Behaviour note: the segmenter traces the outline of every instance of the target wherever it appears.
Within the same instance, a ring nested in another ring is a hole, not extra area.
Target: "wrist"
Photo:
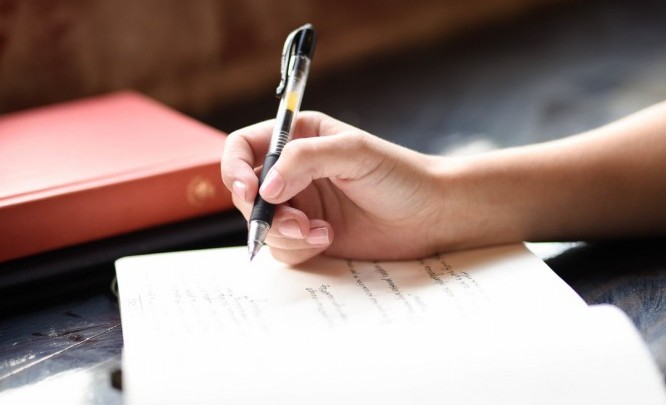
[[[441,212],[435,227],[441,231],[437,234],[440,250],[453,250],[517,242],[529,239],[531,218],[538,205],[529,191],[527,179],[521,168],[511,164],[511,151],[499,151],[484,154],[462,157],[440,157],[435,167],[438,200],[443,202]]]

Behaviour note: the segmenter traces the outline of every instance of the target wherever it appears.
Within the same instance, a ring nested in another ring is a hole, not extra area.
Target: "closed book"
[[[113,94],[15,113],[0,118],[0,262],[227,209],[232,207],[230,195],[221,182],[220,159],[226,135],[137,93],[122,92]]]

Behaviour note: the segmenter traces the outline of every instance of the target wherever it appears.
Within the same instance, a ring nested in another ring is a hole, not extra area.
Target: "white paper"
[[[625,403],[618,399],[636,398],[638,391],[663,401],[663,390],[655,389],[655,369],[630,324],[619,315],[590,317],[583,301],[543,263],[520,245],[449,254],[413,262],[357,262],[322,257],[294,268],[273,261],[265,251],[249,265],[245,248],[219,249],[124,258],[117,262],[125,349],[123,357],[124,388],[127,404],[164,403],[338,403],[342,402],[401,403],[576,403]],[[626,382],[633,384],[620,395],[621,384],[599,389],[614,380]],[[618,360],[631,368],[616,367]],[[620,324],[622,331],[608,330]]]

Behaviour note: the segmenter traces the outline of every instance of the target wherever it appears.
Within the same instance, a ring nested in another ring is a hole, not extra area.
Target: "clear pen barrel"
[[[292,59],[292,66],[289,66],[290,71],[285,90],[281,98],[280,104],[269,148],[269,153],[281,153],[284,146],[289,140],[296,120],[296,116],[299,111],[303,95],[309,69],[310,60],[306,57],[302,56],[297,56]]]

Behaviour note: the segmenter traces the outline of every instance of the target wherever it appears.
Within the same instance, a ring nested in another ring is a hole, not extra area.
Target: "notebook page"
[[[207,403],[225,401],[236,403],[304,403],[313,401],[333,403],[354,398],[396,404],[416,395],[424,403],[439,403],[437,390],[447,378],[472,374],[447,390],[463,395],[477,376],[494,382],[489,390],[475,393],[483,404],[482,392],[500,395],[504,386],[491,371],[499,372],[508,362],[491,360],[501,353],[513,358],[526,347],[525,339],[536,330],[543,330],[587,312],[585,304],[548,267],[520,245],[449,254],[412,262],[361,262],[322,258],[292,268],[273,261],[265,251],[249,265],[245,248],[219,249],[124,258],[117,262],[125,349],[123,362],[124,384],[127,403]],[[538,341],[551,334],[531,336]],[[576,330],[557,326],[556,331]],[[504,394],[515,393],[515,386]]]

